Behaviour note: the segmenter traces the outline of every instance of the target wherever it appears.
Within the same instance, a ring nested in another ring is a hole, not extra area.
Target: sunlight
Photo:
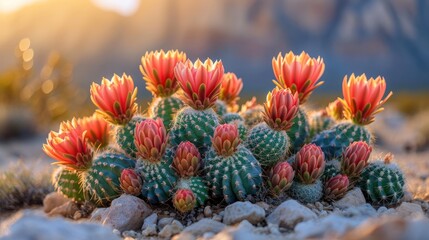
[[[39,1],[41,0],[0,0],[0,12],[12,12],[17,10],[21,8],[26,5]]]

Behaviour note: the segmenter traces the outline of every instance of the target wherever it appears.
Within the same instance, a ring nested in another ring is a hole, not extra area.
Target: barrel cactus
[[[85,193],[80,180],[80,176],[78,171],[61,167],[60,167],[54,172],[52,182],[56,191],[75,202],[84,202],[86,193]]]

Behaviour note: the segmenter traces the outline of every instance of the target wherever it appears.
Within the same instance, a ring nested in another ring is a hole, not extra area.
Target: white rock
[[[202,236],[204,233],[209,232],[216,234],[223,230],[226,226],[225,224],[206,218],[204,218],[199,221],[185,228],[182,232],[183,233],[190,233],[195,236]]]
[[[154,224],[150,224],[152,225],[148,225],[142,232],[142,235],[145,236],[156,236],[157,234],[157,226]]]
[[[66,220],[62,218],[48,218],[44,215],[38,214],[30,210],[23,210],[14,215],[11,219],[4,221],[0,229],[2,229],[0,237],[3,240],[30,239],[50,239],[73,240],[77,239],[82,240],[92,240],[96,239],[109,240],[116,240],[121,238],[114,234],[112,229],[107,227],[92,223],[88,223],[82,222],[78,224]]]
[[[158,236],[164,238],[170,238],[175,235],[179,233],[183,230],[184,226],[178,221],[177,220],[173,220],[171,224],[166,225],[159,233]]]
[[[204,216],[208,218],[212,217],[212,211],[210,206],[206,206],[204,209]]]
[[[173,222],[174,218],[168,217],[164,218],[159,219],[158,224],[158,230],[162,230],[165,226],[171,224]]]
[[[151,215],[145,218],[143,223],[142,230],[146,229],[149,225],[154,225],[156,226],[158,220],[158,216],[157,213],[152,213]]]
[[[343,234],[348,230],[354,228],[363,222],[366,218],[361,217],[349,218],[335,214],[332,214],[328,216],[320,219],[315,219],[297,224],[295,228],[295,234],[293,238],[299,239],[312,238],[321,238],[328,235],[330,236],[335,235],[339,236]]]
[[[241,221],[246,220],[253,224],[256,224],[263,220],[265,216],[265,211],[262,207],[258,206],[247,201],[245,202],[236,202],[232,204],[227,206],[224,211],[225,211],[224,215],[223,220],[224,223],[229,225],[241,222]]]
[[[57,192],[53,192],[46,195],[46,196],[43,201],[43,206],[45,214],[46,213],[48,213],[55,208],[60,206],[67,202],[72,201],[61,194]]]
[[[128,230],[134,230],[141,229],[144,219],[152,213],[152,209],[141,199],[134,196],[124,194],[118,198],[112,201],[110,208],[99,209],[91,215],[91,221],[98,221],[104,225],[108,225],[113,227],[117,229],[122,232]]]
[[[357,206],[365,204],[366,202],[365,198],[360,188],[355,188],[348,192],[347,192],[345,196],[337,201],[333,202],[333,206],[344,209],[344,208]]]
[[[282,227],[288,228],[292,228],[300,222],[309,220],[317,218],[317,215],[313,211],[294,200],[289,200],[284,202],[275,209],[266,219],[267,223],[276,224]]]
[[[362,217],[373,217],[377,216],[377,211],[369,204],[364,204],[362,205],[361,205],[353,207],[349,207],[343,210],[342,209],[341,215],[348,217],[357,217],[355,216]]]
[[[245,220],[236,226],[229,227],[225,229],[213,237],[211,240],[235,239],[256,240],[260,240],[281,239],[282,237],[279,231],[271,231],[272,226],[268,227],[264,227],[258,228],[254,227],[251,223]]]
[[[403,217],[423,216],[424,216],[424,213],[421,206],[415,203],[403,202],[402,202],[400,206],[396,208],[396,213]]]

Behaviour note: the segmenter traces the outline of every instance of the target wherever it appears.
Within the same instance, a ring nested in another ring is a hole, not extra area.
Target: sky
[[[134,13],[138,7],[140,0],[91,0],[94,4],[106,10],[115,11],[123,15],[130,15]],[[39,1],[44,1],[42,0],[0,0],[0,12],[12,12],[17,10],[29,4]]]

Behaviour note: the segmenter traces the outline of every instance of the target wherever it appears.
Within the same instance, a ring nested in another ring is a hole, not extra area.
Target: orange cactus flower
[[[298,93],[292,94],[290,89],[276,89],[268,93],[266,102],[264,105],[265,112],[264,113],[264,119],[267,124],[272,128],[279,131],[283,130],[287,130],[293,125],[293,120],[298,112],[299,104]]]
[[[272,66],[276,80],[273,81],[275,85],[282,89],[289,88],[291,89],[293,93],[297,92],[299,96],[300,104],[304,103],[315,89],[324,83],[322,82],[317,82],[323,74],[325,67],[325,65],[322,58],[311,58],[308,54],[303,51],[300,55],[296,55],[291,51],[283,57],[280,52],[277,58],[272,58]]]
[[[212,107],[220,94],[220,89],[224,73],[224,69],[221,61],[217,61],[213,62],[211,59],[207,59],[204,63],[198,59],[194,64],[189,60],[184,63],[179,62],[176,66],[175,71],[175,75],[184,93],[184,97],[183,101],[196,110],[203,110]]]
[[[69,123],[63,122],[60,127],[60,131],[58,132],[51,131],[48,136],[47,143],[43,145],[43,151],[50,157],[58,161],[53,164],[59,164],[64,166],[67,168],[82,171],[87,169],[91,166],[93,153],[87,141],[85,136],[87,132],[81,132],[70,126]]]
[[[185,53],[177,50],[171,50],[166,52],[162,51],[148,52],[142,57],[141,61],[140,70],[143,75],[143,78],[146,82],[146,87],[154,96],[159,97],[165,97],[169,96],[173,94],[178,90],[179,86],[176,78],[174,72],[175,65],[179,62],[185,62],[187,58]]]
[[[173,166],[181,177],[187,177],[196,176],[201,164],[201,156],[196,146],[192,143],[188,141],[180,143],[176,150],[174,159],[173,160]]]
[[[104,77],[101,85],[93,83],[90,90],[92,103],[93,102],[99,109],[95,111],[102,116],[107,121],[114,124],[118,124],[122,125],[127,123],[137,111],[136,97],[137,93],[137,88],[134,87],[134,83],[131,76],[127,76],[124,72],[122,78],[115,74],[110,81]]]
[[[137,154],[144,159],[153,162],[158,162],[165,153],[168,137],[162,120],[159,118],[155,120],[151,119],[147,119],[143,121],[136,124],[134,138],[135,136],[134,142],[137,149]]]
[[[328,104],[328,105],[326,108],[326,113],[330,116],[336,120],[343,120],[344,118],[344,108],[343,103],[339,100],[338,99],[334,101]]]
[[[238,131],[237,125],[233,124],[224,124],[220,125],[215,129],[214,134],[212,139],[212,143],[213,147],[218,154],[222,156],[229,156],[233,154],[235,152],[237,148],[240,143],[240,139]]]
[[[375,119],[374,115],[384,110],[381,106],[391,97],[392,93],[391,91],[382,101],[386,88],[385,78],[379,76],[375,79],[371,78],[368,81],[365,74],[356,77],[353,73],[347,81],[347,76],[344,77],[342,86],[344,99],[338,98],[343,104],[345,118],[350,119],[355,123],[361,125],[366,125],[372,123]]]
[[[224,101],[226,104],[231,105],[235,104],[238,99],[239,101],[239,95],[243,87],[243,83],[241,78],[237,78],[237,76],[233,73],[228,72],[223,75],[222,83],[220,93],[219,99]]]
[[[179,211],[183,213],[188,212],[195,208],[197,204],[197,200],[194,193],[189,189],[180,189],[174,194],[172,202],[175,208]]]

